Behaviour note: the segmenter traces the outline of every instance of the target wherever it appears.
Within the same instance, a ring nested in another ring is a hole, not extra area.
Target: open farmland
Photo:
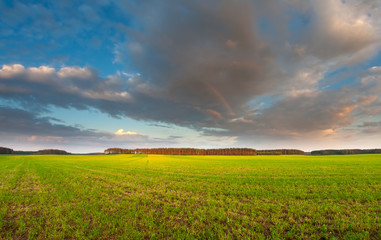
[[[321,156],[179,156],[145,155],[49,156],[0,156],[0,239],[71,239],[145,239],[150,238],[197,239],[264,239],[268,238],[305,239],[381,239],[381,155]]]

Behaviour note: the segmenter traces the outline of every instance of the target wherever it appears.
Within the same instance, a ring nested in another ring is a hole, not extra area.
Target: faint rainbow
[[[210,83],[206,82],[207,87],[215,94],[220,101],[227,109],[230,115],[235,116],[235,114],[232,108],[225,98],[218,89],[217,89],[212,85]]]

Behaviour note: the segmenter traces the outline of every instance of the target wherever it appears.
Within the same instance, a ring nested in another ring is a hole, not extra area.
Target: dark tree
[[[366,150],[360,149],[338,149],[336,150],[332,149],[329,149],[325,150],[321,150],[313,151],[312,150],[311,155],[342,155],[361,154],[379,154],[381,153],[381,149],[364,149]]]
[[[300,150],[294,149],[276,149],[272,150],[257,150],[257,154],[260,155],[305,155],[305,152]]]
[[[55,149],[45,149],[43,150],[36,151],[38,152],[35,154],[45,154],[60,155],[64,155],[71,154],[63,150]]]
[[[115,148],[109,148],[105,150],[104,153],[107,154],[131,154],[131,150],[127,149]]]
[[[13,149],[2,147],[0,147],[0,154],[12,154],[14,152]]]
[[[256,150],[248,148],[235,148],[213,149],[206,149],[184,148],[145,148],[131,149],[110,148],[105,150],[105,154],[131,154],[129,153],[136,154],[151,154],[174,155],[256,155]]]

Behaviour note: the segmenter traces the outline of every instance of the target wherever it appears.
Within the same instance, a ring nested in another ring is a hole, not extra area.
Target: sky
[[[156,0],[24,1],[0,0],[0,146],[21,150],[33,150],[56,148],[78,153],[100,152],[109,147],[133,148],[158,147],[186,147],[207,148],[248,147],[256,149],[294,148],[304,150],[355,148],[381,148],[381,2],[377,0],[273,0],[269,1],[255,0]]]

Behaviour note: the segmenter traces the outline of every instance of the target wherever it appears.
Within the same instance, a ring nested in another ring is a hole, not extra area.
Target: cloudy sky
[[[281,148],[295,148],[308,151],[325,148],[381,148],[381,2],[377,0],[267,0],[159,0],[27,1],[0,0],[0,145],[14,149],[35,150],[46,148],[57,148],[75,152],[95,152],[110,147],[198,147],[202,148],[247,147],[258,149]]]

